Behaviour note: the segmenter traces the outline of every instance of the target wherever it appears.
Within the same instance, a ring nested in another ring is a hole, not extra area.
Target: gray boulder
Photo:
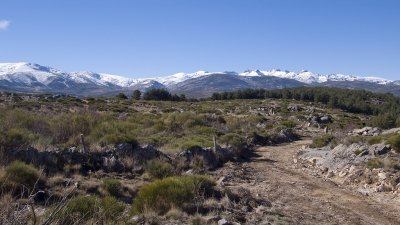
[[[382,132],[382,136],[383,135],[391,134],[400,133],[400,128],[391,128],[393,129],[386,130]]]
[[[391,149],[390,145],[380,144],[376,144],[372,145],[368,148],[369,154],[374,155],[382,155],[388,153]]]

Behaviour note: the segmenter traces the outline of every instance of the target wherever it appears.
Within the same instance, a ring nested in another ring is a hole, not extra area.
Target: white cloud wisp
[[[0,30],[5,30],[9,27],[10,23],[10,21],[6,20],[0,20]]]

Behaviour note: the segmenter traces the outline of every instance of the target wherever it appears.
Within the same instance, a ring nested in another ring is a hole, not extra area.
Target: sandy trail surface
[[[360,224],[366,225],[369,224],[383,225],[387,224],[400,225],[400,211],[398,205],[393,205],[393,202],[387,202],[377,201],[370,197],[362,195],[347,188],[341,187],[332,182],[312,176],[295,167],[293,157],[302,146],[310,144],[311,140],[306,139],[283,145],[263,147],[257,149],[256,156],[247,162],[230,164],[215,173],[220,176],[226,176],[231,178],[225,186],[233,190],[243,188],[248,189],[253,195],[271,202],[273,206],[266,210],[256,210],[245,217],[251,218],[249,224]]]

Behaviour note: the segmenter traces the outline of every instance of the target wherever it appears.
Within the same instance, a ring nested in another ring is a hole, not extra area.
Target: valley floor
[[[348,188],[343,187],[327,180],[309,175],[302,171],[301,167],[296,166],[293,158],[296,153],[302,146],[310,144],[312,140],[306,139],[284,145],[276,146],[262,147],[257,150],[257,157],[250,161],[245,163],[238,163],[228,164],[215,172],[215,176],[225,177],[224,186],[229,189],[234,190],[246,189],[259,198],[271,201],[272,207],[268,208],[259,208],[253,212],[245,216],[247,221],[256,224],[366,224],[374,225],[395,224],[400,224],[400,207],[399,202],[391,201],[384,201],[368,196],[364,196]]]

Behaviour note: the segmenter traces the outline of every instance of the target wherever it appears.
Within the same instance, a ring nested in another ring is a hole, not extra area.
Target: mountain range
[[[228,71],[222,72],[212,72],[200,71],[193,73],[178,73],[173,75],[161,77],[136,79],[115,75],[82,71],[84,72],[65,72],[49,67],[31,63],[0,63],[0,90],[14,92],[43,93],[61,93],[81,96],[100,95],[113,95],[119,92],[131,93],[134,89],[144,91],[154,88],[161,88],[168,89],[171,93],[185,94],[189,97],[205,97],[210,96],[213,92],[232,91],[242,89],[256,89],[254,88],[272,89],[302,86],[317,86],[336,87],[367,90],[377,92],[389,92],[394,94],[400,96],[400,81],[392,81],[387,79],[376,77],[367,77],[339,74],[332,74],[326,75],[318,74],[308,71],[295,72],[280,70],[250,70],[240,73]]]

